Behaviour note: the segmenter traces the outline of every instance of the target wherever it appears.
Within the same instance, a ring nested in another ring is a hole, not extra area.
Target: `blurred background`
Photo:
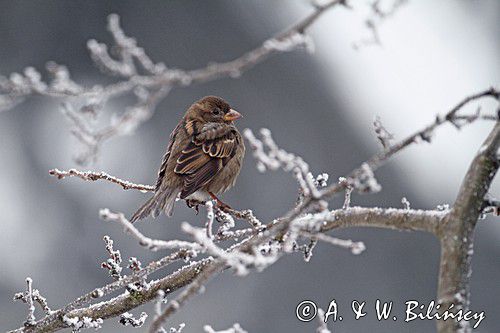
[[[153,184],[170,133],[187,106],[205,94],[221,95],[244,115],[238,128],[270,128],[280,147],[303,156],[315,173],[328,172],[333,182],[380,149],[372,129],[373,117],[380,116],[385,127],[400,139],[433,120],[437,113],[444,113],[465,96],[498,84],[500,77],[499,61],[500,2],[494,1],[411,1],[379,27],[382,45],[353,49],[353,44],[371,36],[364,23],[368,14],[366,5],[353,4],[354,10],[339,8],[328,11],[310,30],[317,49],[313,55],[303,50],[274,56],[234,80],[227,78],[191,87],[174,89],[158,107],[152,119],[138,128],[135,135],[116,138],[105,144],[99,163],[89,167],[132,181]],[[18,328],[26,318],[26,304],[12,303],[13,293],[24,290],[27,275],[55,309],[82,294],[111,280],[99,264],[108,257],[101,237],[110,235],[125,259],[135,255],[144,263],[163,255],[145,250],[115,225],[98,220],[98,210],[105,207],[130,214],[149,196],[103,182],[87,183],[75,179],[57,180],[49,176],[48,169],[77,167],[72,159],[80,147],[70,134],[68,124],[59,111],[60,101],[36,97],[0,115],[0,330]],[[193,298],[167,324],[173,326],[186,322],[185,332],[200,332],[205,323],[222,330],[237,321],[249,332],[315,332],[317,322],[301,323],[295,317],[295,305],[307,298],[326,309],[331,299],[336,299],[345,320],[328,326],[335,332],[434,332],[434,321],[403,322],[405,300],[431,301],[436,294],[440,244],[430,234],[368,229],[335,230],[335,236],[364,241],[368,249],[361,255],[320,243],[308,264],[298,255],[288,255],[263,272],[240,278],[227,272],[208,283],[205,294]],[[119,13],[125,33],[136,38],[154,60],[183,69],[199,68],[212,61],[230,61],[308,14],[312,9],[307,1],[224,0],[198,1],[0,1],[0,73],[20,72],[28,65],[42,70],[50,59],[68,66],[75,80],[90,85],[109,81],[94,67],[87,54],[86,41],[91,38],[109,43],[105,18],[111,13]],[[478,122],[459,131],[448,125],[437,132],[431,145],[421,144],[404,151],[376,174],[384,189],[378,195],[353,195],[352,204],[401,207],[401,197],[407,197],[413,208],[433,208],[440,204],[452,203],[471,159],[491,128],[491,123]],[[477,332],[499,332],[500,295],[500,226],[498,218],[489,217],[477,226],[473,265],[471,309],[487,313]],[[292,176],[281,172],[258,174],[253,158],[248,154],[236,187],[222,197],[235,208],[251,208],[263,221],[282,215],[295,203],[297,186]],[[178,203],[173,219],[162,217],[139,224],[145,234],[164,239],[181,238],[180,221],[202,226],[204,218]],[[393,301],[398,321],[377,322],[373,309],[375,300]],[[356,322],[350,310],[351,300],[367,300],[368,316]],[[136,330],[119,326],[117,318],[105,321],[103,332],[131,332]],[[494,103],[483,102],[483,112],[494,112]],[[109,105],[109,113],[120,111],[120,102]],[[498,179],[490,194],[500,196]],[[144,309],[152,314],[151,304],[132,312],[137,315]],[[342,197],[331,201],[330,207],[339,207]]]

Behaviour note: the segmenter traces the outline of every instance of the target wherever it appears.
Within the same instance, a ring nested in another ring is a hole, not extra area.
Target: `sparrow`
[[[172,216],[174,205],[177,198],[184,199],[191,208],[190,202],[204,202],[214,199],[219,206],[227,206],[217,196],[230,188],[234,185],[241,168],[245,150],[244,142],[241,135],[233,122],[242,117],[240,113],[233,109],[224,99],[214,96],[206,96],[197,101],[188,108],[184,116],[177,125],[171,134],[169,142],[158,173],[154,194],[146,203],[137,210],[130,219],[131,223],[151,215],[155,218],[163,211],[167,216]]]

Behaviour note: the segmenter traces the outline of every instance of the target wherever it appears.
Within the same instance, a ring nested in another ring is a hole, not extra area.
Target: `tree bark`
[[[485,196],[498,169],[499,163],[497,154],[500,143],[500,122],[497,121],[493,129],[473,160],[459,190],[457,198],[449,215],[445,218],[438,231],[441,241],[441,256],[438,286],[438,300],[441,304],[440,313],[445,312],[453,303],[453,312],[460,310],[469,311],[470,295],[471,261],[473,250],[474,229],[482,211]],[[458,332],[471,332],[470,324],[466,321],[449,320],[437,320],[437,328],[439,333]]]

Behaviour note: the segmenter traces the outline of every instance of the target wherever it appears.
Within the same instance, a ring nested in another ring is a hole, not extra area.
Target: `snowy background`
[[[370,35],[362,23],[367,14],[359,5],[354,12],[340,8],[329,11],[311,29],[317,52],[311,55],[304,51],[274,56],[237,79],[224,79],[191,87],[174,89],[158,107],[153,119],[141,126],[133,136],[116,138],[106,144],[101,159],[93,169],[138,182],[153,184],[169,134],[188,105],[208,93],[222,96],[244,115],[239,128],[270,128],[278,144],[308,161],[315,173],[328,172],[333,180],[342,176],[379,149],[371,128],[374,117],[378,114],[386,127],[400,139],[433,120],[436,113],[443,113],[467,95],[500,83],[499,1],[412,1],[379,28],[383,46],[353,50],[352,43]],[[98,220],[98,209],[105,207],[130,214],[148,197],[104,182],[88,183],[73,179],[58,181],[48,175],[48,169],[76,167],[72,159],[78,147],[58,109],[59,101],[35,97],[0,116],[0,325],[2,331],[19,327],[26,317],[26,305],[10,301],[14,293],[25,289],[24,277],[29,276],[55,309],[85,292],[110,281],[105,271],[98,266],[106,257],[102,236],[109,234],[124,257],[136,256],[144,262],[163,255],[146,251],[114,225]],[[305,1],[76,1],[1,1],[0,6],[0,73],[6,75],[32,65],[41,70],[49,59],[69,66],[75,80],[89,84],[106,82],[87,56],[86,41],[91,38],[109,42],[105,27],[108,14],[119,13],[125,31],[136,38],[154,60],[185,69],[202,67],[211,61],[227,61],[240,55],[312,11]],[[210,282],[204,295],[194,298],[174,316],[169,324],[187,323],[186,332],[199,332],[205,323],[221,329],[238,322],[249,332],[314,332],[316,323],[300,323],[294,316],[296,304],[310,298],[325,308],[333,297],[346,316],[352,300],[367,300],[369,310],[376,299],[393,300],[401,316],[405,300],[430,301],[435,297],[440,244],[430,234],[368,229],[335,230],[335,235],[364,241],[368,250],[356,257],[348,251],[320,243],[310,263],[304,263],[300,255],[288,255],[262,273],[239,278],[228,272]],[[450,125],[438,131],[431,145],[425,144],[409,148],[376,174],[384,190],[375,196],[353,196],[353,204],[402,207],[401,198],[406,195],[414,208],[432,208],[439,204],[452,203],[467,166],[492,124],[478,122],[458,132]],[[478,332],[498,332],[500,258],[500,220],[489,217],[477,227],[472,282],[472,309],[487,312]],[[252,156],[247,156],[236,188],[224,195],[225,201],[238,208],[252,208],[264,221],[286,212],[295,202],[296,184],[290,175],[277,173],[258,174]],[[350,317],[332,326],[335,332],[426,332],[434,330],[434,322],[377,322],[373,312],[358,322]],[[141,223],[144,233],[165,239],[182,237],[179,223],[185,220],[202,225],[203,217],[178,204],[174,216]],[[105,322],[104,332],[130,332],[112,319]],[[490,193],[500,197],[500,183],[497,179]],[[110,104],[110,112],[119,111],[123,103]],[[483,111],[492,111],[489,103],[483,103]],[[338,198],[330,206],[340,205]]]

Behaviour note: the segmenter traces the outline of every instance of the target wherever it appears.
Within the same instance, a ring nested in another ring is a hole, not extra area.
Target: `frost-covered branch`
[[[186,260],[192,256],[191,252],[183,250],[180,250],[164,257],[159,260],[151,262],[145,267],[133,273],[132,275],[125,276],[119,280],[102,287],[97,288],[86,294],[77,298],[58,311],[61,312],[68,312],[84,304],[89,303],[95,299],[101,298],[128,285],[146,277],[150,274],[163,268],[176,261],[182,259]]]
[[[98,330],[98,329],[102,328],[103,319],[99,318],[94,319],[85,316],[81,318],[79,317],[71,317],[63,316],[62,318],[63,322],[67,325],[67,327],[71,328],[73,333],[80,332],[81,330],[90,329]]]
[[[161,328],[165,321],[183,305],[190,297],[199,292],[202,288],[204,283],[216,273],[222,271],[224,268],[224,263],[220,261],[214,261],[211,265],[207,266],[207,268],[198,274],[197,277],[190,282],[188,288],[182,291],[180,295],[176,299],[169,302],[164,310],[158,315],[150,326],[149,333],[157,333]]]
[[[244,137],[249,141],[252,151],[253,156],[257,161],[257,169],[261,172],[268,170],[273,170],[282,169],[287,172],[292,171],[299,185],[301,195],[306,196],[320,197],[315,180],[309,170],[308,164],[300,157],[279,148],[273,139],[269,130],[264,128],[260,132],[262,139],[257,139],[250,129],[245,129],[243,132]]]
[[[301,47],[312,48],[311,38],[305,34],[306,30],[325,12],[332,7],[345,4],[345,0],[329,0],[321,6],[315,6],[312,13],[285,31],[265,41],[258,47],[231,61],[220,63],[211,62],[207,67],[191,70],[185,70],[167,67],[161,62],[155,63],[147,54],[143,48],[139,47],[136,40],[126,35],[120,25],[118,15],[112,13],[108,18],[108,28],[115,44],[110,46],[92,39],[87,42],[89,53],[96,66],[104,73],[118,78],[117,82],[103,86],[98,85],[86,87],[72,80],[69,70],[65,66],[50,62],[45,66],[50,78],[47,82],[42,80],[42,74],[33,67],[28,67],[21,73],[13,73],[8,77],[0,76],[0,111],[13,108],[30,96],[38,95],[64,99],[62,111],[73,127],[71,132],[85,149],[76,158],[76,162],[83,165],[96,160],[103,143],[113,137],[132,133],[140,124],[151,118],[157,105],[168,94],[172,87],[184,87],[225,77],[237,78],[273,54],[291,51]],[[93,120],[106,110],[109,100],[131,94],[135,99],[135,104],[129,107],[122,113],[112,115],[110,123],[100,129],[95,128]]]
[[[36,322],[33,326],[20,328],[9,332],[54,332],[69,327],[67,323],[62,320],[63,315],[69,318],[79,317],[80,318],[86,317],[95,319],[98,318],[105,320],[109,318],[116,317],[141,305],[155,300],[160,289],[171,293],[189,284],[201,273],[210,266],[214,259],[207,258],[196,262],[193,262],[170,274],[158,280],[150,281],[147,289],[141,290],[134,294],[132,294],[127,291],[109,300],[94,304],[87,307],[72,310],[67,312],[62,309],[56,311],[51,315],[44,318]]]
[[[152,239],[143,235],[122,213],[114,213],[107,209],[102,209],[99,214],[101,218],[107,221],[112,221],[120,223],[124,228],[126,232],[130,234],[139,241],[139,244],[148,248],[153,251],[168,249],[180,249],[191,250],[195,251],[200,250],[199,244],[190,242],[175,240],[168,241],[155,239]]]
[[[122,314],[121,313],[119,322],[124,326],[131,326],[136,328],[141,327],[143,326],[148,316],[146,312],[141,312],[140,316],[138,318],[134,317],[134,315],[128,312],[126,312]]]
[[[491,198],[489,199],[485,199],[483,203],[483,207],[482,212],[484,215],[488,214],[492,214],[496,216],[500,216],[500,201]]]
[[[34,303],[37,302],[41,307],[47,316],[53,313],[48,304],[46,300],[40,293],[38,289],[33,289],[32,287],[33,281],[29,276],[26,280],[27,286],[27,290],[23,292],[16,293],[13,298],[13,301],[20,300],[28,305],[28,312],[27,319],[24,326],[31,326],[35,324],[35,317],[34,315],[35,307]]]
[[[334,237],[329,236],[321,233],[312,233],[305,231],[301,231],[301,235],[312,239],[319,240],[332,245],[342,247],[350,250],[353,254],[357,255],[362,253],[366,248],[363,242],[355,242],[351,240],[345,240]]]
[[[383,151],[373,156],[358,168],[354,170],[346,177],[347,182],[331,185],[321,191],[323,196],[329,197],[344,190],[348,184],[355,181],[360,175],[366,174],[366,171],[374,171],[385,164],[391,157],[413,144],[421,142],[431,142],[433,133],[436,129],[446,123],[452,123],[464,116],[457,113],[472,102],[485,98],[492,98],[498,101],[500,98],[500,91],[494,88],[490,88],[467,97],[462,100],[444,115],[438,115],[432,123],[404,139],[392,145]],[[496,117],[498,123],[498,114]]]
[[[104,239],[106,250],[109,254],[109,258],[101,264],[101,267],[109,270],[109,274],[114,280],[119,280],[123,277],[121,276],[122,266],[121,268],[122,259],[120,251],[114,249],[114,241],[107,235],[102,238]]]
[[[318,328],[316,330],[317,333],[330,333],[332,332],[328,329],[325,318],[325,313],[323,309],[319,308],[318,311],[318,315],[317,317],[319,324]]]
[[[154,186],[150,185],[136,184],[110,175],[104,172],[96,172],[88,171],[84,172],[74,169],[70,169],[67,171],[62,171],[56,168],[49,170],[49,174],[58,178],[59,179],[63,179],[67,177],[77,177],[84,180],[88,181],[105,180],[119,185],[125,190],[131,189],[135,189],[143,192],[147,192],[154,191]]]
[[[376,117],[373,123],[375,133],[379,141],[382,145],[384,149],[388,148],[391,144],[391,140],[395,139],[394,138],[393,134],[392,134],[386,130],[384,126],[383,126],[379,117]]]
[[[215,244],[212,239],[207,236],[205,231],[201,228],[195,228],[185,222],[181,226],[182,230],[193,237],[197,243],[201,244],[204,251],[223,262],[226,266],[231,267],[235,271],[237,275],[244,275],[249,274],[248,267],[254,267],[258,270],[262,270],[273,263],[277,260],[277,256],[270,255],[268,256],[262,254],[261,251],[254,250],[252,254],[243,252],[238,249],[240,246],[233,247],[227,250],[220,247]],[[239,244],[243,244],[246,242],[244,241]]]

